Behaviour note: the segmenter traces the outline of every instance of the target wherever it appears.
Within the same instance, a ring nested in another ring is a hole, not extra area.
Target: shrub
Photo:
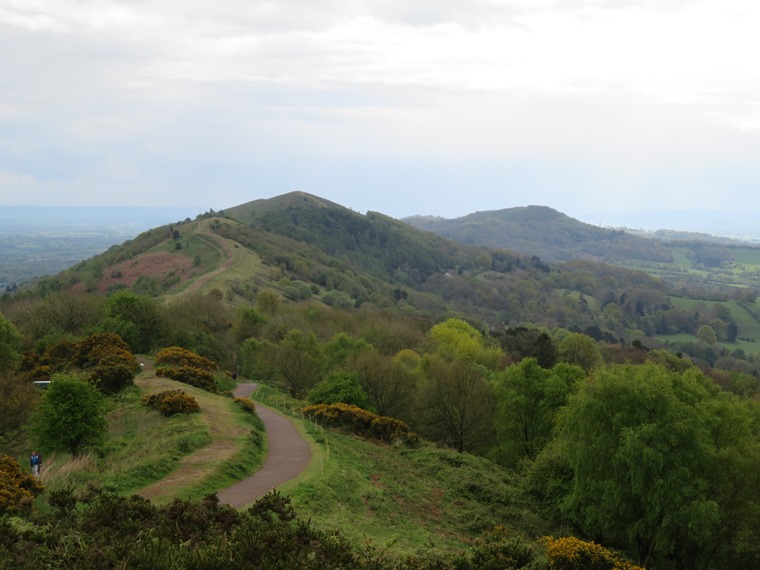
[[[181,347],[175,346],[162,349],[157,353],[155,361],[156,366],[192,367],[201,369],[210,372],[217,370],[217,365],[211,360]]]
[[[239,405],[247,412],[251,414],[256,415],[255,403],[251,399],[247,398],[235,397],[234,402]]]
[[[97,333],[87,337],[76,344],[77,350],[71,361],[75,365],[81,368],[87,368],[95,365],[107,354],[121,351],[131,356],[131,360],[134,361],[135,367],[137,366],[129,346],[118,334],[112,333]]]
[[[359,436],[375,439],[389,443],[400,442],[410,445],[418,444],[418,437],[415,433],[410,431],[408,425],[403,421],[385,416],[379,416],[368,411],[352,405],[338,403],[336,404],[321,404],[308,406],[303,410],[306,415],[328,426],[342,428]]]
[[[615,553],[594,542],[587,542],[574,537],[564,537],[558,538],[544,537],[550,570],[645,570],[625,560]]]
[[[164,377],[206,390],[213,393],[217,393],[218,389],[216,381],[211,373],[202,369],[190,366],[184,366],[180,367],[162,367],[156,370],[156,375],[160,377]]]
[[[18,513],[30,510],[34,497],[40,494],[43,490],[41,483],[30,474],[24,471],[20,465],[13,457],[3,454],[0,458],[0,515]]]
[[[497,526],[492,529],[483,533],[480,537],[476,539],[472,548],[468,566],[479,570],[516,569],[529,568],[534,560],[534,548],[518,537],[513,535],[505,528],[501,526]]]
[[[104,399],[100,392],[90,383],[81,379],[75,375],[63,375],[59,374],[52,377],[52,382],[44,393],[31,417],[32,435],[42,449],[52,451],[66,451],[76,456],[86,448],[98,445],[104,440],[106,433],[106,424],[103,414]]]
[[[37,358],[36,363],[30,358],[25,358],[26,373],[25,377],[30,380],[49,380],[52,374],[77,369],[87,371],[86,378],[106,395],[117,393],[131,384],[140,367],[129,347],[120,336],[113,333],[96,333],[76,343],[63,338],[47,349],[42,358]]]
[[[164,390],[142,398],[143,403],[148,407],[157,410],[164,416],[169,416],[181,413],[192,413],[200,411],[200,407],[194,397],[181,390]]]

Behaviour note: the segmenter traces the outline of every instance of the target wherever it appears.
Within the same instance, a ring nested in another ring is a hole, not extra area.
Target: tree
[[[362,387],[367,396],[370,407],[379,415],[406,418],[413,404],[417,390],[417,377],[401,362],[379,354],[374,350],[365,350],[353,359],[349,365],[351,369],[356,371]]]
[[[272,317],[278,312],[281,301],[279,295],[272,291],[262,290],[257,293],[256,298],[256,309],[266,316]]]
[[[498,401],[496,419],[497,443],[496,457],[501,461],[513,465],[523,458],[533,459],[549,440],[552,433],[557,410],[566,403],[569,395],[576,384],[586,376],[580,367],[562,363],[549,370],[542,368],[534,358],[527,358],[497,375],[495,392]]]
[[[108,317],[104,323],[104,328],[108,331],[118,333],[128,344],[134,353],[146,353],[158,344],[165,330],[165,322],[156,304],[150,297],[143,295],[138,295],[127,290],[120,290],[110,295],[107,300],[106,305]]]
[[[561,416],[558,438],[559,447],[573,474],[571,490],[560,502],[566,513],[590,536],[603,536],[609,544],[635,551],[643,566],[666,564],[678,568],[707,567],[711,559],[720,553],[730,557],[728,545],[755,523],[760,505],[760,447],[756,425],[748,408],[720,390],[695,369],[675,373],[659,365],[649,363],[641,366],[628,365],[598,369],[570,400]],[[723,567],[752,567],[758,560],[758,548],[751,564],[729,564]]]
[[[310,404],[328,404],[343,403],[367,409],[367,396],[357,378],[355,373],[343,372],[334,372],[307,393]]]
[[[23,379],[11,370],[0,371],[0,443],[4,446],[11,446],[19,440],[25,423],[33,408],[39,393],[32,383]]]
[[[559,357],[561,362],[572,364],[579,366],[588,372],[602,363],[602,356],[598,344],[590,337],[581,333],[571,333],[560,341],[559,350]]]
[[[481,373],[469,362],[462,360],[447,362],[440,359],[432,359],[428,366],[428,384],[422,399],[426,405],[426,432],[433,438],[452,446],[459,452],[470,451],[488,446],[493,436],[493,418],[495,403],[493,392]]]
[[[0,372],[8,370],[21,360],[19,352],[21,341],[21,335],[11,321],[7,320],[0,312]]]
[[[306,334],[299,330],[295,329],[289,331],[278,344],[267,340],[262,341],[252,338],[244,343],[241,356],[243,373],[248,376],[259,377],[286,390],[294,397],[300,397],[320,382],[322,371],[322,355],[314,333]]]
[[[106,432],[106,423],[103,416],[103,408],[104,400],[97,388],[90,383],[72,375],[60,375],[55,376],[39,402],[31,417],[32,433],[39,447],[47,451],[64,451],[76,456],[86,449],[96,446],[104,440]]]
[[[429,334],[435,345],[439,356],[449,360],[460,359],[480,364],[492,370],[500,366],[504,359],[504,355],[500,348],[487,342],[484,336],[469,324],[460,319],[452,318],[432,327]]]
[[[717,341],[717,335],[714,328],[708,325],[702,325],[699,329],[697,333],[697,337],[704,343],[708,345],[714,345]]]
[[[355,339],[343,331],[335,335],[322,346],[322,352],[324,356],[325,370],[328,371],[344,366],[347,360],[357,355],[366,350],[370,347],[366,341],[362,339]]]
[[[262,326],[266,323],[267,319],[258,311],[254,307],[241,306],[237,311],[236,318],[233,327],[233,331],[234,337],[237,342],[241,342],[258,334]]]
[[[732,343],[736,342],[738,335],[738,326],[734,321],[727,323],[726,330],[726,342]]]

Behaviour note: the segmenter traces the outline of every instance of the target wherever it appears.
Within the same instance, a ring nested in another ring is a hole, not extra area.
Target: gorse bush
[[[164,348],[159,351],[156,356],[155,362],[157,366],[173,366],[180,367],[187,366],[197,368],[211,372],[217,370],[217,365],[211,360],[186,349],[176,346]]]
[[[328,426],[344,429],[349,432],[363,437],[379,440],[388,443],[400,442],[409,445],[414,445],[418,443],[418,436],[410,430],[407,424],[400,420],[385,416],[379,416],[368,411],[352,405],[339,403],[335,404],[321,404],[308,406],[303,410],[305,414],[316,421]]]
[[[198,403],[194,397],[181,390],[164,390],[142,398],[143,403],[148,407],[156,410],[165,416],[169,416],[181,413],[185,414],[199,412],[200,408]]]
[[[544,537],[546,547],[549,569],[554,570],[645,570],[628,561],[606,548],[593,542],[589,542],[573,537],[564,537],[560,538]]]
[[[3,454],[0,458],[0,515],[21,513],[30,510],[34,497],[42,493],[43,487],[37,478],[26,472],[14,458]]]
[[[34,353],[26,353],[20,369],[26,379],[31,381],[50,380],[53,374],[59,372],[84,371],[87,380],[92,383],[103,393],[107,395],[118,393],[131,384],[140,367],[129,347],[120,336],[114,333],[95,333],[78,342],[73,342],[64,338],[52,345],[41,355]]]
[[[216,381],[211,373],[203,369],[189,366],[183,366],[179,367],[161,367],[156,370],[156,376],[169,378],[213,393],[217,393],[218,389]]]
[[[239,405],[247,412],[255,415],[256,413],[255,403],[250,398],[234,397],[234,402]]]

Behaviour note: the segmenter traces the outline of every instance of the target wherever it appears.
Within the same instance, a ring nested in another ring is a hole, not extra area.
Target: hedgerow
[[[400,442],[409,445],[414,445],[418,443],[418,436],[410,430],[407,424],[400,420],[386,416],[380,416],[356,406],[340,403],[335,404],[320,404],[308,406],[303,410],[305,415],[325,425],[343,429],[357,435],[368,438],[375,439],[388,443]]]

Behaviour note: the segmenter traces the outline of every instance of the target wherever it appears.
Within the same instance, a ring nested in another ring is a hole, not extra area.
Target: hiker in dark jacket
[[[37,451],[33,451],[30,460],[31,469],[34,476],[39,477],[42,463],[42,457]]]

